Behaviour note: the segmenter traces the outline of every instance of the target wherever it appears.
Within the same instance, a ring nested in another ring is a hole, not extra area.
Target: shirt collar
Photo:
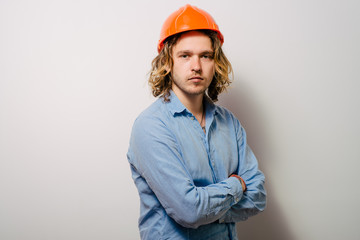
[[[209,115],[215,115],[217,113],[217,109],[215,105],[211,99],[207,96],[205,96],[204,103],[206,112],[209,113],[211,114]]]
[[[176,95],[171,89],[170,91],[169,102],[167,102],[168,107],[170,112],[174,115],[177,113],[182,113],[184,111],[188,111],[184,105],[181,102]]]
[[[187,109],[181,102],[174,92],[171,89],[170,91],[169,102],[167,102],[168,108],[172,115],[178,114],[183,112],[186,111],[189,113],[190,113]],[[208,98],[210,97],[205,96],[204,103],[206,112],[212,114],[210,115],[216,114],[216,108],[214,103]]]

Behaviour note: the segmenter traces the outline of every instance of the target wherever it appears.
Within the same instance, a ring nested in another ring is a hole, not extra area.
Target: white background
[[[181,1],[64,0],[60,1],[36,0],[30,1],[0,0],[0,240],[92,240],[139,239],[137,220],[139,213],[139,200],[126,157],[129,137],[133,121],[142,110],[154,101],[146,83],[151,60],[156,56],[156,46],[161,26],[168,15],[186,3]],[[348,0],[240,1],[201,0],[189,2],[209,12],[214,17],[225,37],[224,50],[233,65],[235,80],[228,92],[222,95],[219,104],[226,106],[239,118],[247,130],[249,141],[267,178],[268,206],[265,212],[245,222],[237,224],[240,239],[308,240],[317,239],[359,239],[360,192],[359,188],[360,150],[360,82],[360,2]]]

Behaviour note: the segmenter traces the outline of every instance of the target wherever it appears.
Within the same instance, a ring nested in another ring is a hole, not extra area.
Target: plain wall
[[[139,209],[138,193],[132,180],[126,156],[131,128],[134,120],[142,110],[154,101],[146,82],[151,61],[156,55],[156,46],[161,26],[168,15],[186,3],[186,1],[163,1],[67,0],[58,1],[36,0],[32,1],[0,0],[0,240],[44,240],[139,239],[137,224]],[[360,94],[360,47],[360,2],[348,0],[240,1],[201,0],[188,2],[206,10],[213,15],[225,37],[224,50],[234,67],[234,81],[228,92],[221,95],[219,103],[232,110],[246,128],[250,145],[258,158],[260,166],[266,176],[266,186],[268,193],[268,205],[265,212],[237,225],[240,239],[308,240],[323,239],[359,239],[360,191],[358,187],[360,163]]]

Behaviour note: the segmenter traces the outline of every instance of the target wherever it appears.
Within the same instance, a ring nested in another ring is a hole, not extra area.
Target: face
[[[192,31],[183,34],[178,40],[172,49],[173,59],[173,67],[171,73],[172,81],[172,89],[179,98],[184,97],[203,96],[206,90],[209,86],[213,78],[215,71],[215,65],[213,57],[214,53],[211,41],[209,37],[201,32]]]

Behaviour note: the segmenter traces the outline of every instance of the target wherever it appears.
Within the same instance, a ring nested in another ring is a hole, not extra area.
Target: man
[[[223,37],[212,17],[206,12],[193,6],[187,5],[170,15],[163,26],[158,47],[159,54],[153,61],[149,81],[153,95],[159,98],[136,119],[133,127],[128,154],[128,160],[130,164],[133,178],[139,192],[141,206],[139,224],[141,239],[207,239],[237,239],[235,222],[242,221],[264,209],[266,201],[266,193],[264,187],[264,175],[258,169],[257,161],[247,144],[245,131],[231,112],[213,103],[230,82],[228,75],[232,72],[231,66],[221,49]]]

